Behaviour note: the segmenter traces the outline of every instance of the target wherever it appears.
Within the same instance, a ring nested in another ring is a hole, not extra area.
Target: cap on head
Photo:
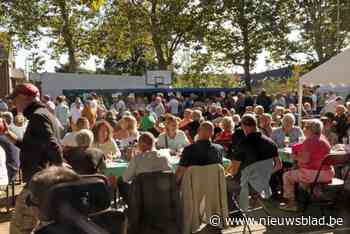
[[[17,96],[19,95],[23,95],[35,98],[40,96],[40,92],[38,88],[34,85],[30,83],[24,83],[16,86],[13,92],[8,96],[6,97],[9,99],[13,99]]]

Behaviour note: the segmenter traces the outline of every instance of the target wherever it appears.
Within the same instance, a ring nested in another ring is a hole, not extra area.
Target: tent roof
[[[328,61],[317,67],[311,71],[301,77],[301,83],[307,85],[320,85],[324,84],[335,85],[350,85],[350,48],[345,50],[341,53],[335,56]]]

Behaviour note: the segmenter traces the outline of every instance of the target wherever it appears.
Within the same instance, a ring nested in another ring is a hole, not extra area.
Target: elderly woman
[[[109,123],[106,121],[102,120],[102,121],[97,122],[95,126],[92,131],[93,131],[94,137],[94,142],[92,146],[101,150],[102,150],[107,157],[119,157],[121,154],[117,145],[113,138],[113,130]]]
[[[298,163],[298,169],[294,170],[288,171],[283,175],[283,184],[284,196],[288,201],[286,206],[281,209],[291,211],[296,211],[297,208],[295,200],[294,187],[296,183],[311,184],[314,180],[324,158],[329,154],[331,147],[329,143],[324,136],[321,135],[322,131],[323,125],[321,121],[314,119],[305,121],[304,128],[304,132],[306,139],[302,144],[299,149],[295,150],[294,158]],[[332,180],[334,173],[332,167],[328,166],[324,166],[320,172],[318,180],[320,183],[325,182],[326,183]]]
[[[188,140],[186,135],[183,131],[179,130],[178,121],[176,117],[174,116],[169,116],[166,118],[165,125],[165,132],[161,133],[158,137],[157,146],[159,148],[169,148],[172,152],[176,152],[182,150],[185,146],[189,145],[189,140]]]
[[[272,118],[270,114],[266,113],[263,113],[258,120],[259,124],[259,129],[261,133],[270,138],[272,134],[273,130],[271,125],[272,121]]]
[[[232,133],[233,135],[235,125],[231,117],[223,117],[221,121],[220,126],[222,130],[221,132],[216,135],[215,140],[216,141],[231,141],[232,139]]]
[[[282,122],[282,127],[277,128],[273,130],[271,137],[277,145],[280,149],[281,148],[285,147],[284,143],[286,137],[289,137],[289,144],[293,144],[298,143],[302,138],[303,140],[304,136],[302,130],[297,126],[295,126],[295,118],[293,114],[289,113],[283,117]]]

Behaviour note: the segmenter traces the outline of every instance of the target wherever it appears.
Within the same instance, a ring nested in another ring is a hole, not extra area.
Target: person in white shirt
[[[77,122],[75,131],[67,133],[62,140],[62,142],[61,142],[63,147],[77,147],[78,145],[76,140],[76,136],[80,130],[85,129],[90,129],[90,125],[88,119],[84,117],[80,117]]]
[[[91,98],[91,99],[90,105],[92,109],[96,114],[97,112],[99,103],[98,105],[98,97],[96,93],[91,93],[89,98]]]
[[[55,114],[57,118],[65,129],[66,130],[68,129],[69,125],[69,119],[70,113],[69,108],[66,103],[65,101],[65,97],[63,96],[58,96],[56,99],[58,103],[58,104],[55,110]]]
[[[190,143],[185,133],[178,128],[178,122],[176,117],[171,115],[166,117],[165,126],[165,132],[161,133],[158,137],[157,146],[159,148],[168,148],[170,149],[172,154],[175,154],[180,151],[186,146],[190,144]]]
[[[111,107],[111,111],[112,109],[114,110],[119,114],[121,115],[126,109],[126,105],[123,99],[122,100],[122,96],[119,95],[118,98],[115,98],[113,99],[113,103]]]
[[[153,111],[156,113],[157,117],[158,118],[164,114],[165,113],[165,109],[163,104],[162,102],[162,98],[159,96],[158,95],[155,99],[155,103],[154,106]]]
[[[0,186],[4,186],[8,185],[8,174],[6,164],[6,154],[3,148],[0,145]]]
[[[75,130],[78,119],[81,117],[81,113],[83,109],[83,105],[80,98],[78,96],[75,101],[71,106],[70,114],[72,130],[74,131]]]
[[[169,102],[168,101],[168,105],[170,108],[170,113],[176,116],[178,115],[179,111],[179,103],[175,96],[172,96]]]

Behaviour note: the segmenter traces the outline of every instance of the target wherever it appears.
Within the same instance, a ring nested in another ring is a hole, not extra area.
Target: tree
[[[257,60],[257,56],[264,50],[272,46],[276,41],[284,39],[291,30],[287,26],[287,20],[282,14],[286,8],[288,1],[278,0],[223,0],[222,7],[217,9],[215,18],[207,34],[205,42],[209,49],[221,55],[220,60],[225,63],[243,67],[246,87],[249,91],[251,88],[251,78],[250,73]]]
[[[338,53],[343,48],[347,47],[350,42],[349,38],[350,26],[350,1],[346,0],[320,0],[316,1],[310,0],[295,0],[295,4],[293,8],[296,12],[295,25],[296,23],[297,28],[301,33],[301,39],[299,44],[300,52],[307,54],[312,63],[316,65],[323,63]]]
[[[16,40],[25,45],[31,47],[36,47],[35,42],[45,36],[51,39],[49,46],[53,49],[52,57],[57,58],[67,52],[69,63],[68,68],[70,72],[75,72],[81,60],[89,56],[89,36],[89,32],[92,23],[97,15],[96,9],[102,5],[105,0],[17,0],[15,1],[6,1],[1,5],[4,7],[6,16],[5,26],[8,31]]]
[[[115,0],[109,5],[104,17],[103,23],[96,27],[96,36],[100,38],[96,51],[96,53],[106,57],[116,57],[120,60],[124,60],[123,56],[131,57],[134,49],[143,46],[153,50],[147,50],[145,55],[146,61],[157,61],[158,69],[165,70],[172,69],[174,55],[181,45],[188,44],[190,41],[198,39],[199,31],[203,28],[199,27],[205,15],[201,9],[200,4],[190,0],[166,0],[162,1],[152,0]]]

